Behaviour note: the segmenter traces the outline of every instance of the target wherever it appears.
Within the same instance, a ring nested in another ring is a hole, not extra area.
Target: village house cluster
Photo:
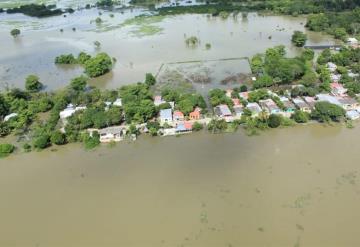
[[[250,111],[252,117],[258,117],[260,113],[266,113],[267,115],[274,114],[278,114],[283,116],[289,118],[298,110],[305,112],[310,113],[314,110],[316,102],[325,101],[342,107],[346,112],[346,117],[351,120],[360,119],[360,106],[357,100],[354,99],[347,95],[347,89],[344,88],[342,84],[335,82],[330,84],[331,88],[331,93],[327,94],[319,94],[314,97],[305,96],[292,98],[290,93],[285,94],[288,96],[280,96],[268,89],[267,92],[270,98],[257,101],[259,102],[248,102],[251,91],[239,93],[239,97],[247,103],[246,106],[240,103],[239,99],[232,98],[233,104],[233,112],[228,105],[222,104],[214,107],[214,113],[218,118],[223,119],[227,122],[231,122],[237,119],[241,119],[245,109]],[[273,97],[277,97],[281,101],[283,106],[278,106],[272,98]],[[226,93],[227,97],[231,97],[232,93],[231,88]],[[295,85],[292,87],[302,87],[302,85]]]

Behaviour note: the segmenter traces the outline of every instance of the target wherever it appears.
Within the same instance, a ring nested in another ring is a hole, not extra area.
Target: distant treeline
[[[18,7],[7,9],[6,11],[8,14],[19,13],[34,17],[45,17],[59,15],[63,14],[64,12],[63,10],[56,8],[56,6],[55,5],[51,5],[47,6],[43,4],[27,4],[29,5],[25,5]]]
[[[163,7],[158,9],[161,14],[171,14],[194,13],[207,13],[212,14],[224,11],[251,10],[256,11],[265,10],[283,14],[287,14],[294,15],[303,14],[320,13],[330,11],[339,11],[350,10],[360,6],[360,0],[320,0],[316,1],[310,0],[294,0],[290,1],[280,0],[261,0],[257,1],[243,0],[214,0],[212,1],[206,1],[206,4],[194,6],[179,6]],[[136,4],[142,4],[140,3],[148,4],[152,1],[148,0],[132,0],[131,3]],[[152,2],[157,4],[157,0]]]

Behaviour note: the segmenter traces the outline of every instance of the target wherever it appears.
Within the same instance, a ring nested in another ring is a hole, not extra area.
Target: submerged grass
[[[130,27],[133,29],[129,32],[137,37],[149,36],[159,34],[163,31],[163,28],[156,25],[163,21],[165,18],[164,16],[150,15],[143,15],[128,19],[124,21],[124,22],[119,25],[119,27]]]

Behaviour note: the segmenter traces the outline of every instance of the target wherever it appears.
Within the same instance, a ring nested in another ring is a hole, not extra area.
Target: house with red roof
[[[174,111],[173,116],[173,120],[176,121],[183,121],[184,119],[184,114],[180,111]]]

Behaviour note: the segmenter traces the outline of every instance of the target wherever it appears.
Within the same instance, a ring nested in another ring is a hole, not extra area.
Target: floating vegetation
[[[204,224],[207,224],[208,223],[208,219],[207,214],[206,212],[202,212],[200,215],[200,222]]]
[[[149,36],[157,34],[160,34],[163,30],[163,28],[156,25],[154,24],[157,24],[164,20],[164,16],[141,15],[130,19],[125,20],[124,22],[119,25],[119,27],[128,27],[129,25],[133,29],[129,32],[138,37]]]
[[[264,228],[263,227],[259,227],[257,230],[260,232],[264,232]]]
[[[226,11],[221,11],[219,14],[219,16],[223,19],[227,19],[229,17],[230,13]]]
[[[357,173],[356,171],[352,171],[341,175],[336,181],[338,185],[350,184],[351,185],[356,185]]]
[[[301,231],[304,231],[304,227],[302,225],[298,224],[296,224],[296,228]]]

